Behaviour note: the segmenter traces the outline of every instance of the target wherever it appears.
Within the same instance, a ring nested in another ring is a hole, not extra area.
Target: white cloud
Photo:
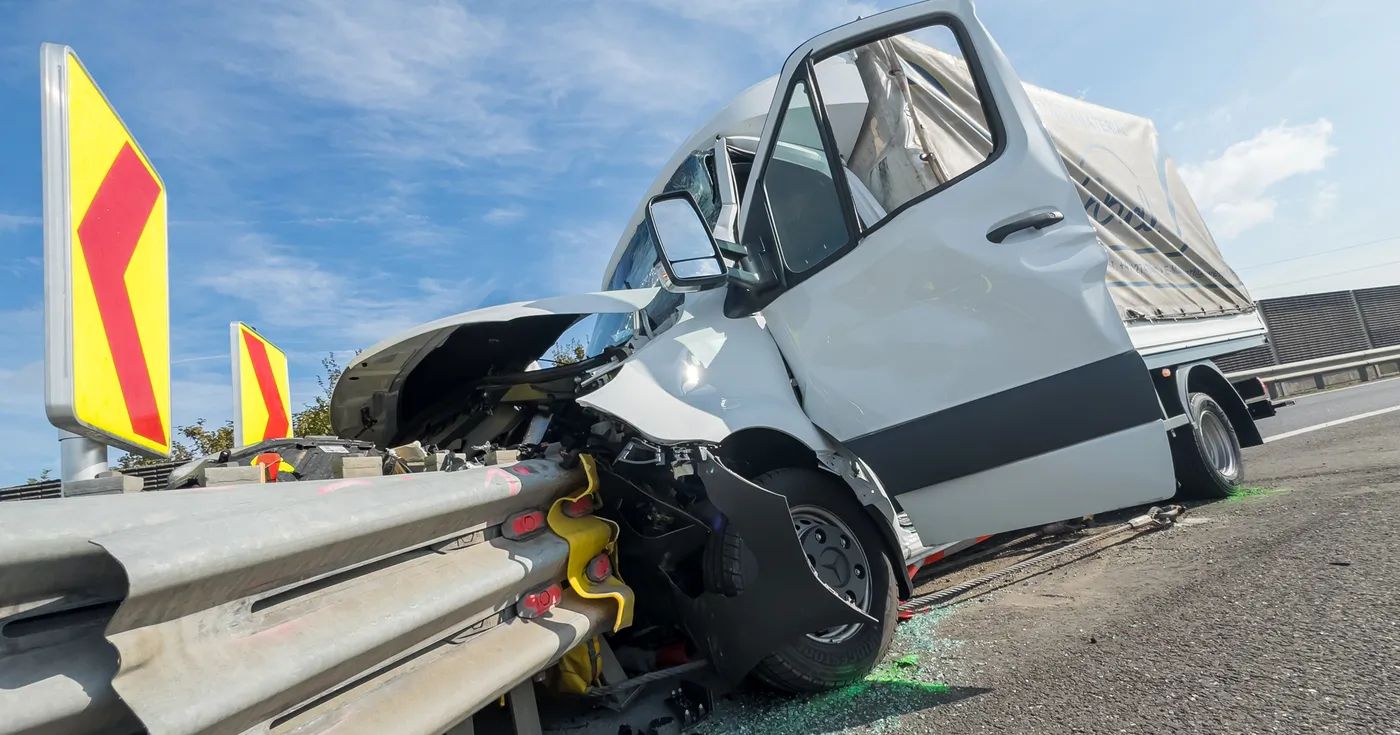
[[[1178,134],[1188,130],[1227,131],[1232,129],[1231,124],[1243,118],[1253,99],[1250,94],[1242,94],[1233,99],[1209,109],[1185,115],[1172,124],[1170,129],[1173,134]]]
[[[710,0],[706,2],[691,2],[687,0],[635,0],[640,3],[670,12],[704,27],[717,27],[750,36],[766,45],[768,52],[776,51],[783,55],[810,38],[825,31],[880,12],[882,5],[887,7],[908,4],[903,2],[882,2],[878,4],[845,0],[831,0],[815,3],[804,0]]]
[[[446,283],[424,276],[405,289],[402,279],[386,273],[328,269],[315,260],[292,254],[291,250],[261,236],[249,235],[237,239],[228,250],[229,258],[220,262],[258,263],[258,268],[231,268],[221,264],[210,268],[198,280],[199,284],[219,294],[252,303],[254,319],[246,320],[261,329],[274,327],[299,334],[313,334],[321,344],[336,342],[360,349],[412,326],[476,307],[492,286],[464,277]]]
[[[689,125],[754,79],[751,57],[759,54],[770,74],[776,72],[786,52],[814,34],[879,11],[874,4],[844,0],[719,0],[702,4],[667,0],[587,1],[554,4],[547,13],[522,10],[521,6],[467,3],[456,0],[315,0],[291,5],[266,1],[250,11],[241,3],[228,16],[241,43],[224,67],[302,98],[350,110],[334,117],[326,136],[332,143],[388,161],[424,160],[461,166],[504,157],[546,168],[585,151],[605,149],[610,134],[627,130],[633,147],[677,125]]]
[[[620,236],[614,224],[598,222],[558,229],[552,233],[554,243],[549,256],[549,270],[551,283],[556,291],[562,294],[592,292],[599,290],[603,272]]]
[[[0,369],[0,414],[9,415],[44,415],[45,374],[44,362],[39,360],[11,370]]]
[[[0,357],[0,363],[7,363],[13,365],[15,360],[24,358],[26,353],[38,356],[42,355],[44,340],[44,316],[42,302],[26,307],[10,310],[0,311],[0,343],[10,346]],[[36,294],[34,298],[37,302],[40,297]]]
[[[391,161],[424,160],[462,166],[481,159],[524,156],[548,149],[552,154],[535,161],[542,166],[555,165],[561,151],[576,151],[579,145],[558,145],[562,134],[596,147],[599,132],[643,126],[647,120],[637,117],[690,113],[728,90],[723,64],[715,64],[714,47],[689,29],[657,24],[605,2],[560,5],[541,17],[515,18],[449,0],[367,0],[351,3],[317,0],[291,5],[269,3],[243,18],[240,36],[248,46],[250,60],[232,69],[271,82],[300,97],[349,108],[350,114],[336,116],[328,137],[333,143]]]
[[[1273,198],[1260,198],[1233,202],[1220,202],[1209,210],[1211,220],[1216,224],[1212,229],[1220,238],[1232,238],[1253,227],[1270,221],[1274,218],[1278,203]]]
[[[526,213],[524,208],[517,204],[513,204],[505,206],[493,208],[481,218],[488,223],[497,225],[506,224],[517,221],[523,217]]]
[[[1310,218],[1315,222],[1323,221],[1329,217],[1335,209],[1340,195],[1340,183],[1333,181],[1319,183],[1312,197],[1309,207]]]
[[[42,223],[41,218],[33,216],[20,215],[0,213],[0,231],[11,230],[16,230],[22,227],[31,226],[36,226]]]
[[[0,457],[0,487],[24,482],[26,478],[36,476],[47,467],[56,478],[59,469],[57,431],[46,421],[44,405],[45,381],[45,366],[42,360],[28,362],[13,369],[0,369],[0,443],[6,450]]]
[[[459,163],[476,156],[510,154],[531,149],[524,121],[502,112],[495,70],[509,68],[504,24],[448,0],[337,2],[315,0],[288,5],[270,3],[246,15],[241,36],[254,49],[244,73],[268,80],[301,97],[351,108],[357,114],[341,117],[331,135],[350,147],[393,158],[430,159]]]
[[[1329,157],[1337,151],[1329,141],[1334,126],[1325,118],[1309,124],[1291,126],[1283,124],[1265,129],[1253,138],[1232,145],[1216,158],[1201,163],[1181,166],[1180,172],[1193,196],[1205,212],[1217,234],[1224,238],[1233,237],[1250,228],[1273,219],[1278,201],[1267,192],[1276,184],[1298,175],[1321,171]]]

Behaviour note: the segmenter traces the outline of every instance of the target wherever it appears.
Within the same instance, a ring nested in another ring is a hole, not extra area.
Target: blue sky
[[[402,327],[479,306],[596,288],[608,256],[641,195],[679,142],[735,93],[776,72],[790,49],[814,33],[896,3],[790,0],[496,2],[468,0],[315,0],[222,2],[0,0],[0,339],[0,485],[57,465],[56,436],[43,417],[38,48],[43,40],[74,46],[162,174],[169,190],[174,420],[178,425],[202,417],[221,423],[231,411],[227,324],[247,320],[289,353],[295,406],[311,397],[321,356],[366,347]],[[1226,253],[1257,297],[1400,282],[1399,238],[1394,219],[1393,181],[1400,166],[1393,29],[1400,25],[1400,3],[1303,0],[1112,2],[1105,0],[984,0],[978,11],[1025,81],[1154,119]]]

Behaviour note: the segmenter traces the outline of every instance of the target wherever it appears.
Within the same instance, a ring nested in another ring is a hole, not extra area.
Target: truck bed
[[[1222,316],[1169,321],[1130,323],[1126,325],[1133,344],[1146,360],[1149,368],[1177,365],[1211,358],[1266,344],[1267,330],[1260,313],[1256,310],[1245,313]]]

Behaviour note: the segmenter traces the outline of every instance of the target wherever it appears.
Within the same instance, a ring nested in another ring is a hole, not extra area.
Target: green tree
[[[329,353],[321,362],[324,373],[316,378],[321,393],[315,396],[311,402],[304,405],[303,410],[293,413],[293,434],[299,437],[319,435],[325,436],[334,435],[330,414],[330,400],[336,385],[344,369],[337,361],[333,353]]]
[[[565,365],[581,361],[586,358],[586,347],[580,340],[574,339],[567,343],[556,344],[547,360],[556,365]]]
[[[51,475],[52,471],[49,469],[43,469],[38,477],[31,477],[27,479],[26,484],[28,485],[32,485],[50,481],[53,479]]]
[[[205,419],[199,418],[194,425],[182,426],[177,429],[178,433],[194,445],[188,448],[177,440],[174,444],[186,457],[194,457],[210,455],[234,448],[233,429],[233,421],[228,421],[213,431],[205,427]],[[176,451],[172,447],[172,454]]]
[[[175,433],[191,443],[187,445],[179,439],[172,438],[170,460],[159,458],[148,458],[128,453],[119,458],[116,464],[117,469],[122,470],[174,460],[181,462],[197,457],[216,454],[233,448],[233,422],[228,421],[216,429],[207,428],[205,419],[200,418],[194,424],[176,427]]]

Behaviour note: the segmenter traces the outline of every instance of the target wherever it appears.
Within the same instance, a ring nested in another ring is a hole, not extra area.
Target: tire
[[[1171,443],[1175,468],[1180,487],[1178,498],[1204,500],[1225,498],[1237,490],[1244,480],[1244,461],[1237,433],[1224,410],[1210,395],[1203,393],[1191,393],[1187,399],[1192,431],[1178,432]]]
[[[845,626],[811,635],[798,643],[783,647],[760,662],[752,674],[767,686],[789,693],[822,692],[860,680],[881,661],[888,650],[897,621],[897,591],[893,567],[883,551],[882,540],[873,521],[839,478],[811,468],[785,468],[762,474],[753,481],[766,489],[785,496],[793,513],[795,530],[805,539],[815,542],[817,533],[840,528],[831,522],[842,524],[852,533],[855,553],[845,558],[851,584],[859,585],[858,575],[854,571],[863,557],[866,561],[868,584],[859,606],[879,622],[875,625]],[[705,551],[704,570],[706,586],[710,591],[731,596],[743,593],[745,582],[743,571],[748,553],[739,537],[729,530],[712,535]]]

